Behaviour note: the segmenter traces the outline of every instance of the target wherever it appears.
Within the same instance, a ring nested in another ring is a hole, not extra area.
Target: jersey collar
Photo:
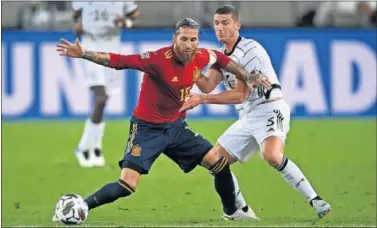
[[[225,47],[224,50],[224,54],[227,56],[231,56],[233,53],[238,44],[242,39],[242,38],[243,37],[239,36],[236,43],[235,44],[232,49],[229,53],[227,53]]]

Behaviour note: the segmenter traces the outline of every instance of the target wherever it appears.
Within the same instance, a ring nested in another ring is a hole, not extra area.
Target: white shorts
[[[120,83],[122,82],[121,78],[124,72],[103,66],[92,62],[87,60],[83,60],[82,63],[84,76],[85,78],[86,84],[89,88],[93,86],[106,86],[106,91],[109,95],[118,93],[120,88],[119,87]],[[119,43],[109,42],[94,42],[86,40],[82,40],[82,44],[86,49],[94,51],[109,52],[119,53]]]
[[[119,85],[121,81],[122,73],[124,72],[120,71],[119,71],[99,65],[88,61],[85,61],[83,64],[85,79],[86,84],[89,88],[93,86],[105,86],[107,91],[107,93],[111,94],[114,93],[119,92]]]
[[[229,127],[218,140],[218,143],[228,152],[240,162],[243,163],[247,162],[254,153],[259,149],[260,149],[262,144],[265,139],[271,136],[278,136],[285,144],[286,137],[289,131],[290,117],[290,106],[283,100],[273,102],[259,105],[252,109],[252,111],[246,114],[240,119],[238,120]]]

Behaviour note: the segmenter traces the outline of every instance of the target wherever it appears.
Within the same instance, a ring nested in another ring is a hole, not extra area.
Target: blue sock
[[[110,183],[104,186],[96,192],[90,196],[85,199],[85,201],[88,205],[89,210],[93,209],[104,204],[110,203],[113,202],[119,198],[124,197],[126,197],[132,194],[136,190],[131,186],[129,185],[125,182],[119,179],[118,182]]]
[[[221,199],[223,206],[223,211],[228,215],[232,215],[237,209],[235,201],[235,191],[234,184],[229,164],[226,158],[222,157],[223,158],[220,158],[218,162],[217,162],[209,169],[214,177],[215,187]]]

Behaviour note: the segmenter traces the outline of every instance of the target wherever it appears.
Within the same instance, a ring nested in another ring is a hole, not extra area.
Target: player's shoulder
[[[216,52],[218,51],[206,48],[197,48],[195,55],[195,57],[199,59],[204,58],[209,58],[209,55],[216,55],[215,51]]]
[[[244,54],[244,57],[267,54],[265,48],[257,41],[253,39],[243,38],[239,43],[237,46],[240,50],[241,49]]]
[[[237,48],[241,49],[244,53],[247,53],[249,51],[253,51],[258,50],[261,46],[259,42],[253,39],[242,37],[242,38],[238,44],[237,43]]]
[[[150,51],[145,51],[144,53],[140,54],[143,59],[156,58],[171,58],[173,56],[172,52],[171,47],[163,47],[156,50]]]
[[[208,62],[210,57],[210,55],[212,51],[212,50],[205,48],[198,48],[196,49],[195,58],[196,62],[199,63]]]
[[[197,48],[196,51],[196,53],[194,54],[199,55],[208,54],[208,49],[204,48]]]
[[[170,46],[165,46],[167,47],[163,47],[158,49],[154,52],[156,56],[168,59],[173,57],[172,47]]]
[[[77,1],[72,1],[72,6],[73,10],[79,10],[87,6],[88,4],[89,6],[89,2]]]

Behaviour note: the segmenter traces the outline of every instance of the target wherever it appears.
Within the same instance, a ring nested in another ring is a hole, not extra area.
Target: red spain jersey
[[[172,46],[165,47],[153,52],[147,52],[140,55],[126,55],[110,54],[110,62],[107,66],[118,69],[135,69],[145,72],[137,105],[133,113],[136,118],[149,122],[156,123],[174,122],[180,117],[186,118],[186,113],[180,113],[179,111],[196,80],[200,77],[202,69],[210,63],[210,60],[216,60],[215,64],[223,68],[229,63],[230,59],[222,53],[212,50],[210,51],[202,48],[197,49],[196,53],[191,62],[185,64],[181,63],[176,55]],[[211,51],[213,58],[209,56]]]

